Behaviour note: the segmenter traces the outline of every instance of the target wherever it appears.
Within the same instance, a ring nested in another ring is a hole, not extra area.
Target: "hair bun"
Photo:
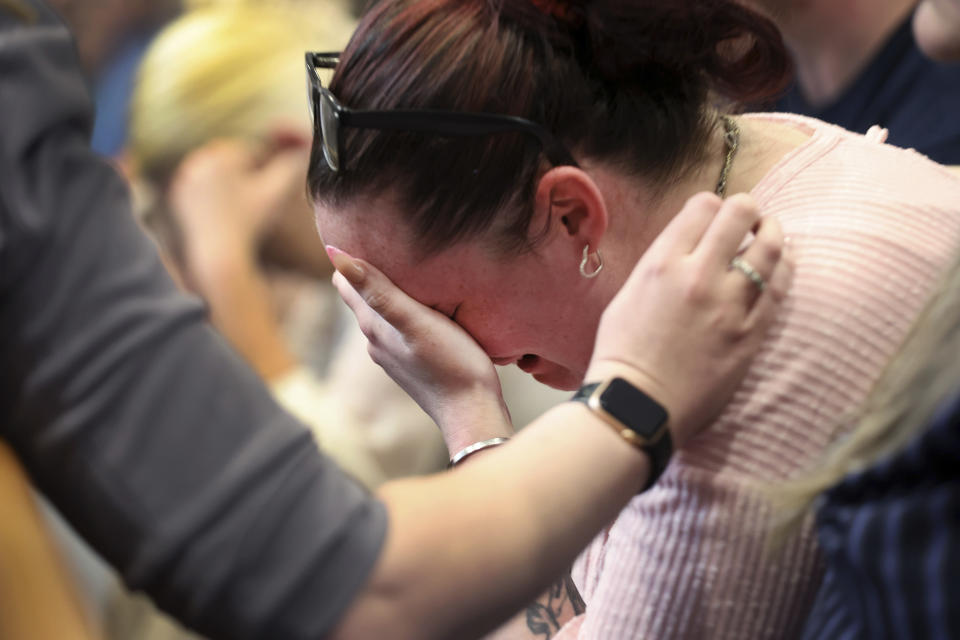
[[[737,102],[753,102],[768,98],[783,90],[791,78],[792,65],[777,27],[768,19],[733,0],[576,0],[576,12],[583,17],[588,50],[585,57],[605,82],[619,85],[640,83],[653,72],[660,81],[667,72],[683,84],[707,82],[710,88]]]

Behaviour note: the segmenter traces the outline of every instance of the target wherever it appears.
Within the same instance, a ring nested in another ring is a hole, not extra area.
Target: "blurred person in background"
[[[873,640],[948,640],[960,637],[960,444],[960,254],[897,353],[872,390],[864,406],[851,418],[855,429],[809,473],[773,495],[783,510],[785,522],[777,537],[787,534],[813,510],[827,571],[802,637],[806,640],[861,638]],[[960,0],[923,0],[914,14],[913,28],[923,53],[943,62],[960,64]]]
[[[787,93],[768,109],[811,116],[863,134],[874,124],[888,129],[890,144],[916,150],[943,164],[960,164],[960,120],[954,116],[960,111],[960,68],[929,60],[919,49],[912,28],[912,17],[918,0],[743,0],[769,15],[781,30],[796,67],[796,81]],[[947,19],[942,15],[935,15],[931,20]],[[928,7],[921,10],[931,15]]]
[[[104,155],[119,160],[127,139],[128,107],[137,67],[149,43],[160,28],[177,14],[181,7],[181,0],[50,0],[50,5],[59,12],[75,34],[81,62],[94,87],[96,114],[91,144],[94,149]]]
[[[913,30],[919,46],[924,53],[935,60],[947,63],[960,64],[960,0],[922,0],[919,5],[914,15]],[[957,114],[953,113],[955,120]]]

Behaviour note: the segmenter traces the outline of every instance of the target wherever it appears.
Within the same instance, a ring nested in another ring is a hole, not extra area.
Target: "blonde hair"
[[[805,517],[818,495],[838,483],[845,475],[866,469],[900,449],[920,430],[930,422],[938,408],[960,388],[960,263],[960,258],[947,273],[896,355],[891,361],[872,390],[858,415],[855,428],[847,439],[837,444],[817,469],[777,490],[772,499],[782,515],[774,538],[780,541]]]
[[[336,1],[294,3],[290,0],[194,0],[185,14],[167,26],[152,43],[142,61],[131,103],[128,153],[133,175],[137,214],[174,261],[183,264],[182,234],[168,211],[165,194],[172,175],[187,154],[216,138],[237,138],[258,146],[266,144],[274,126],[309,133],[311,124],[307,99],[304,51],[309,50],[337,50],[348,41],[354,22]]]
[[[282,122],[309,131],[309,122],[303,55],[307,49],[338,49],[348,41],[353,24],[345,11],[335,2],[311,3],[234,1],[196,2],[194,8],[165,28],[148,49],[140,68],[130,110],[130,155],[136,175],[161,188],[185,155],[211,139],[234,136],[254,142],[262,140],[272,123]]]

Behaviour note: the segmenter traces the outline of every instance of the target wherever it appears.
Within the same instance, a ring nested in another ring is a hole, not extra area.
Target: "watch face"
[[[614,377],[603,391],[600,397],[600,401],[604,410],[624,425],[645,439],[651,439],[658,435],[667,421],[668,416],[664,408],[644,393],[625,380]]]

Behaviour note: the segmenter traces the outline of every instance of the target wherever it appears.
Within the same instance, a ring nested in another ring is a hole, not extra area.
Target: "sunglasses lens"
[[[340,169],[339,151],[339,120],[336,109],[330,98],[327,94],[322,94],[320,102],[320,121],[324,155],[327,162],[332,170],[337,171]]]

